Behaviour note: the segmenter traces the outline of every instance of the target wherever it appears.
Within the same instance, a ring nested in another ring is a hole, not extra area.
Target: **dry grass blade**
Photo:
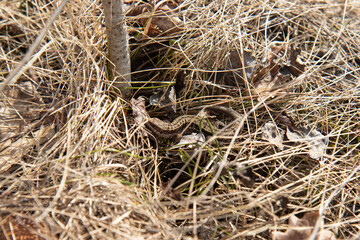
[[[0,86],[0,94],[6,86],[7,84],[11,83],[15,83],[19,76],[25,71],[24,67],[29,61],[30,63],[30,59],[40,44],[44,37],[46,33],[55,20],[61,12],[63,8],[67,4],[68,0],[63,0],[59,6],[57,7],[52,16],[47,23],[35,41],[31,46],[22,60],[14,70],[10,72],[6,79]]]

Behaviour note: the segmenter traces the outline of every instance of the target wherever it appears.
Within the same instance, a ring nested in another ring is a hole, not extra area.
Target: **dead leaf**
[[[284,210],[288,208],[289,199],[288,198],[284,196],[281,196],[277,199],[276,204],[277,206]]]
[[[189,135],[184,135],[176,145],[171,148],[172,149],[174,149],[176,147],[186,146],[188,148],[192,149],[198,146],[206,141],[205,137],[203,134],[197,133],[193,133]]]
[[[0,153],[2,156],[0,163],[0,165],[5,166],[5,162],[8,162],[16,157],[15,156],[20,158],[25,152],[26,154],[26,149],[30,149],[32,146],[37,145],[39,146],[50,140],[55,134],[55,127],[52,125],[42,125],[39,130],[31,132],[33,134],[28,134],[21,137],[18,140],[14,141],[11,139],[6,140],[0,144]],[[0,169],[3,170],[5,169]]]
[[[175,189],[171,187],[166,191],[165,190],[168,188],[169,182],[163,182],[161,185],[161,189],[168,197],[177,201],[179,201],[183,200],[183,196],[181,192],[177,189]]]
[[[215,173],[218,171],[221,166],[221,164],[223,164],[222,173],[221,171],[220,176],[224,175],[228,173],[232,174],[235,178],[240,180],[245,186],[249,187],[253,187],[255,183],[256,177],[252,170],[252,167],[243,164],[238,162],[226,162],[224,163],[217,163],[213,168]]]
[[[280,74],[274,77],[275,78],[270,77],[270,74],[269,74],[260,81],[255,84],[255,89],[252,93],[259,94],[265,97],[273,94],[274,91],[281,88],[284,84],[286,82],[287,78]]]
[[[268,61],[267,65],[263,68],[251,79],[251,83],[253,83],[254,87],[253,94],[261,94],[262,96],[266,96],[270,94],[275,90],[279,88],[284,85],[288,78],[278,72],[280,68],[279,63],[279,58],[283,55],[285,51],[283,45],[278,47],[271,47],[268,54]]]
[[[298,218],[294,215],[290,216],[289,220],[289,224],[288,228],[286,232],[278,232],[276,231],[272,233],[272,239],[275,240],[310,240],[311,235],[319,217],[319,212],[307,212],[302,218]],[[316,235],[315,240],[336,240],[335,235],[331,231],[322,229]]]
[[[4,171],[11,166],[11,160],[19,158],[26,154],[26,151],[36,145],[41,146],[55,135],[55,127],[52,123],[55,117],[49,115],[49,109],[44,103],[39,92],[37,90],[37,85],[32,81],[19,80],[15,85],[5,87],[3,96],[0,100],[0,118],[3,120],[0,126],[0,155],[2,156],[0,164],[2,164],[1,171]]]
[[[141,18],[138,22],[144,29],[144,35],[150,36],[152,37],[160,35],[168,35],[177,32],[181,31],[183,23],[176,15],[178,6],[178,3],[171,1],[151,1],[148,3],[143,3],[135,6],[127,12],[127,16],[138,16]]]
[[[172,118],[176,112],[176,95],[174,86],[172,86],[168,88],[164,88],[160,91],[150,96],[150,105],[156,106],[159,107],[165,107],[165,109],[170,116],[170,118]]]
[[[299,49],[294,50],[292,46],[290,48],[289,54],[287,54],[289,59],[286,63],[285,58],[286,60],[287,56],[285,56],[286,51],[283,45],[276,47],[271,47],[268,54],[267,59],[267,63],[258,73],[254,75],[251,81],[254,87],[251,93],[258,94],[264,96],[269,96],[273,95],[275,90],[281,89],[286,87],[286,83],[292,78],[300,76],[305,70],[305,64],[302,63],[299,57],[301,50]]]
[[[296,126],[293,120],[288,116],[284,110],[283,112],[275,117],[276,122],[287,127],[286,135],[287,139],[295,143],[302,143],[306,144],[309,148],[309,153],[310,157],[317,160],[324,156],[327,146],[328,142],[328,138],[315,129],[307,127],[300,127]],[[270,143],[276,145],[280,150],[284,150],[284,130],[279,127],[272,122],[267,122],[262,128],[262,139],[266,140]]]
[[[148,116],[148,113],[146,112],[145,105],[145,98],[141,97],[137,98],[139,99],[132,98],[131,101],[131,107],[133,111],[133,114],[135,118],[135,121],[138,126],[142,126],[145,123]]]
[[[266,140],[271,144],[272,144],[276,146],[281,150],[285,149],[283,144],[285,132],[284,130],[279,128],[272,122],[268,122],[261,128],[262,132],[262,139]]]
[[[284,54],[285,50],[284,48],[281,44],[281,46],[275,47],[271,47],[269,52],[268,61],[270,73],[270,74],[273,79],[278,73],[280,68],[279,63],[280,60],[277,60]]]
[[[158,17],[153,18],[153,23],[163,32],[167,32],[165,33],[169,34],[180,31],[181,30],[180,26],[182,26],[182,22],[178,17],[174,16],[175,12],[170,8],[168,4],[164,4],[163,6],[159,8],[158,12],[162,13],[158,15]]]
[[[290,56],[290,72],[296,77],[300,76],[305,70],[305,64],[297,57],[300,55],[301,51],[300,49],[295,49],[295,51],[291,45]]]
[[[287,129],[286,135],[290,141],[304,143],[309,146],[309,153],[310,157],[317,160],[324,156],[327,146],[328,138],[315,129],[313,129],[305,127],[300,127],[299,130],[294,132],[289,129]]]
[[[236,87],[244,85],[244,80],[248,81],[252,79],[258,66],[256,59],[251,52],[247,51],[241,52],[237,50],[232,50],[225,55],[224,63],[224,67],[225,72],[221,72],[217,73],[216,78],[216,82],[224,83],[226,85],[232,86]]]
[[[294,120],[288,115],[286,111],[282,111],[282,112],[275,115],[274,118],[277,123],[281,125],[283,125],[290,129],[292,131],[298,131],[299,129],[296,125]]]
[[[254,172],[253,174],[252,168],[246,165],[238,163],[235,163],[235,167],[233,172],[233,176],[236,178],[240,179],[240,180],[245,186],[249,187],[253,187],[255,183],[256,178]]]
[[[184,160],[182,161],[186,161],[189,159],[184,159],[184,155],[182,153],[186,153],[186,158],[187,156],[191,156],[196,152],[200,153],[198,154],[202,154],[207,151],[202,149],[198,146],[201,146],[206,140],[204,134],[200,133],[192,133],[190,134],[181,136],[181,135],[177,137],[181,139],[176,141],[178,142],[177,143],[169,148],[168,149],[167,153],[170,155],[174,155],[172,153],[175,149],[176,153],[175,151],[175,156],[179,156]],[[182,152],[181,154],[180,151]]]
[[[0,223],[0,239],[13,239],[36,240],[41,240],[45,238],[41,237],[40,238],[40,234],[44,234],[44,226],[41,224],[37,224],[33,221],[28,218],[17,217],[13,216],[6,216]]]

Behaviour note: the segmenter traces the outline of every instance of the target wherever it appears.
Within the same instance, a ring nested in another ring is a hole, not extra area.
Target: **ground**
[[[184,0],[158,2],[125,0],[128,14],[126,18],[131,54],[132,97],[126,98],[115,88],[107,60],[107,39],[101,1],[69,1],[46,32],[44,38],[27,61],[17,77],[2,87],[0,109],[0,195],[1,239],[6,236],[53,239],[314,239],[320,233],[326,235],[323,239],[358,239],[360,232],[359,207],[360,93],[360,4],[357,0],[240,1],[230,0],[200,1]],[[4,83],[21,61],[60,4],[56,1],[37,0],[29,1],[5,0],[0,3],[0,81]],[[222,113],[212,113],[202,121],[171,137],[156,136],[146,125],[146,118],[158,118],[166,124],[183,115],[195,115],[207,106],[221,106],[237,112],[240,117],[234,121]],[[144,119],[138,120],[130,99],[145,98]],[[187,135],[205,133],[193,144],[196,148],[174,146]],[[219,132],[202,132],[202,123],[234,130]],[[293,229],[304,225],[307,229]]]

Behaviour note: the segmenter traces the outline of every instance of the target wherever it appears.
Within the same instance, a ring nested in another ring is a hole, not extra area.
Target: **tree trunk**
[[[123,0],[103,0],[102,2],[104,10],[105,18],[105,23],[107,31],[108,45],[108,56],[110,61],[109,64],[110,75],[112,76],[115,81],[113,86],[118,89],[124,98],[129,98],[131,95],[131,70],[129,49],[128,40],[128,34],[126,29],[125,20],[124,4]]]

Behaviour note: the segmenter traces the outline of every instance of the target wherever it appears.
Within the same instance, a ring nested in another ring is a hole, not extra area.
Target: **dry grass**
[[[234,141],[218,139],[220,145],[206,144],[207,154],[197,156],[185,167],[180,157],[166,155],[166,141],[157,144],[134,125],[129,102],[108,90],[106,66],[106,40],[102,10],[99,1],[76,1],[70,1],[47,33],[30,67],[15,84],[8,86],[2,96],[0,126],[0,216],[10,216],[32,220],[41,226],[40,235],[48,239],[271,239],[271,231],[286,229],[288,216],[317,210],[324,215],[324,223],[319,227],[333,231],[339,239],[356,239],[360,232],[359,138],[360,106],[360,4],[356,1],[314,0],[282,1],[182,1],[183,9],[178,14],[184,23],[184,30],[171,36],[160,36],[141,40],[142,28],[137,25],[136,17],[128,17],[135,80],[142,83],[135,86],[152,87],[152,81],[174,81],[183,70],[187,70],[185,77],[186,85],[178,99],[177,109],[179,115],[194,105],[225,103],[241,113],[250,113],[243,129]],[[243,84],[230,94],[220,89],[221,82],[212,83],[214,72],[227,67],[226,56],[233,49],[250,51],[259,62],[266,57],[270,47],[282,43],[289,52],[292,45],[302,50],[301,56],[307,67],[306,72],[294,80],[292,86],[277,92],[276,98],[267,100],[254,108],[260,101],[251,92],[252,84]],[[40,0],[28,1],[7,0],[0,3],[0,77],[2,81],[22,58],[58,4]],[[319,160],[308,158],[306,146],[300,145],[281,151],[261,139],[260,128],[271,119],[272,110],[284,110],[299,124],[315,128],[329,138],[327,154]],[[213,167],[216,161],[241,162],[251,166],[256,176],[255,186],[247,187],[228,173],[218,179]],[[173,184],[170,192],[165,192],[167,181],[173,179],[182,166],[184,170]],[[288,205],[284,209],[277,207],[276,202],[280,199],[288,199]],[[136,89],[136,96],[149,94],[149,89]]]

